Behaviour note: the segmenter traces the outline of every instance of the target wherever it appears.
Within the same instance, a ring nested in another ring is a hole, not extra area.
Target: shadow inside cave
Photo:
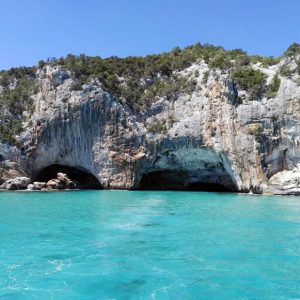
[[[103,188],[99,181],[94,175],[87,171],[79,167],[73,167],[62,165],[56,164],[52,164],[43,169],[38,175],[34,177],[34,181],[45,182],[46,182],[57,177],[57,173],[61,172],[67,175],[69,179],[78,184],[76,185],[81,189],[103,189]]]
[[[223,177],[215,176],[206,176],[200,177],[190,175],[184,172],[168,170],[164,170],[162,171],[154,171],[144,174],[141,179],[139,185],[139,189],[144,190],[172,190],[195,191],[220,192],[235,192],[236,188],[229,177],[225,175]],[[224,184],[225,181],[228,184]]]

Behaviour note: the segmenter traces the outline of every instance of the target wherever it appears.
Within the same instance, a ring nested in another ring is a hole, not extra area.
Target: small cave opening
[[[224,184],[225,180],[222,181],[219,176],[209,176],[199,177],[189,174],[185,172],[164,170],[162,171],[154,171],[144,174],[140,180],[139,189],[144,190],[172,190],[195,191],[218,192],[235,192],[235,188],[233,184],[228,180],[229,184]]]
[[[34,181],[43,182],[48,182],[49,180],[57,178],[57,173],[62,173],[66,174],[69,179],[75,183],[77,188],[82,189],[103,189],[103,188],[98,179],[94,175],[87,171],[79,167],[73,167],[62,165],[57,164],[53,164],[43,169],[34,179]]]

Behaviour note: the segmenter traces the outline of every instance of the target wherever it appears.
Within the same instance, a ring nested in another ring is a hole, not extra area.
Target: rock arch
[[[200,147],[183,147],[159,152],[153,159],[151,164],[148,168],[144,168],[140,174],[138,184],[138,189],[179,190],[211,191],[222,192],[228,191],[235,192],[238,190],[238,184],[229,159],[225,153],[213,151],[213,149]]]

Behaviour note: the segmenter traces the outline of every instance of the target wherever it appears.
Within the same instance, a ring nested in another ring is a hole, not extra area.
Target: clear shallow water
[[[38,193],[0,193],[0,299],[300,299],[300,197],[271,197],[190,192],[140,192],[118,191],[81,191],[77,192]]]

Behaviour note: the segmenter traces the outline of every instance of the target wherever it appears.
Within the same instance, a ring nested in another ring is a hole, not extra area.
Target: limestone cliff
[[[18,171],[27,174],[34,180],[46,168],[52,165],[58,165],[72,167],[94,175],[104,188],[136,189],[141,188],[165,188],[200,189],[208,186],[223,187],[233,191],[282,194],[300,194],[300,95],[299,76],[296,71],[287,76],[279,75],[282,68],[288,66],[290,70],[295,69],[297,57],[284,57],[273,66],[264,66],[259,62],[251,64],[252,70],[258,70],[266,76],[266,84],[271,83],[275,76],[279,76],[280,82],[278,91],[270,97],[251,98],[250,92],[237,85],[230,70],[213,69],[203,60],[199,59],[190,66],[182,70],[174,72],[178,78],[186,78],[195,82],[192,93],[179,92],[171,99],[161,97],[155,100],[143,112],[136,112],[124,101],[106,89],[98,79],[90,79],[78,91],[73,88],[75,80],[71,71],[59,66],[44,65],[36,70],[37,92],[32,95],[33,110],[23,122],[23,131],[17,137],[20,146],[8,152],[6,143],[1,145],[0,152],[2,161],[16,162]]]

